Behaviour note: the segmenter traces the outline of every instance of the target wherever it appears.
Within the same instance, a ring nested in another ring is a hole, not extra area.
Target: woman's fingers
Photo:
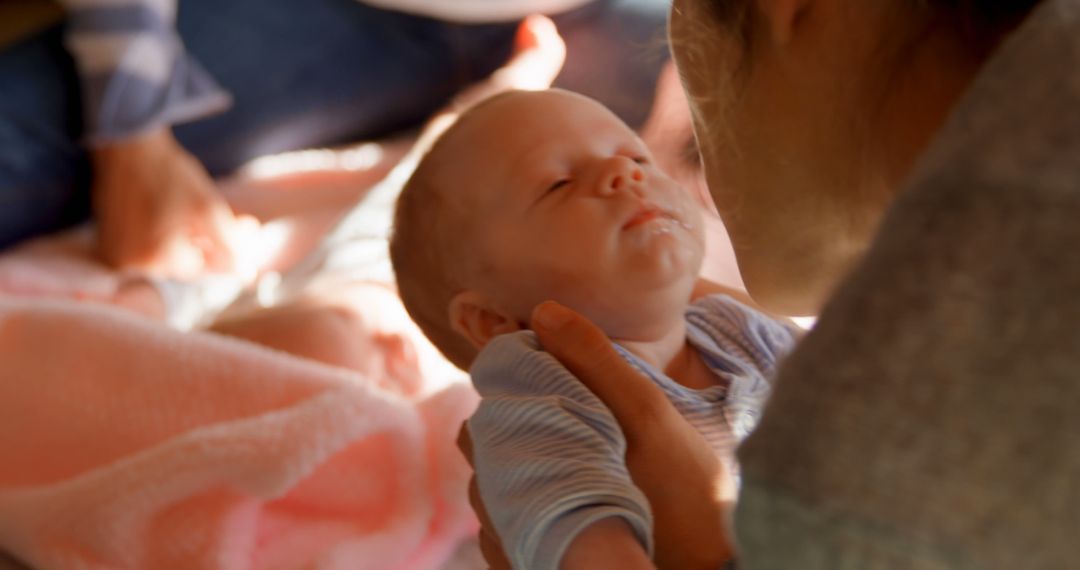
[[[470,478],[469,491],[470,501],[481,522],[481,526],[478,538],[481,552],[490,570],[511,570],[511,566],[500,540],[489,518],[481,500],[475,478]]]
[[[200,249],[204,260],[204,269],[213,272],[232,272],[236,265],[235,257],[230,238],[231,227],[235,222],[235,218],[225,202],[221,199],[220,203],[211,204],[203,217],[193,220],[190,230],[192,242]]]
[[[549,87],[561,70],[566,58],[566,47],[553,22],[545,16],[533,15],[523,20],[519,26],[515,42],[515,51],[509,60],[501,67],[484,80],[469,87],[456,96],[451,111],[458,114],[489,97],[508,90],[541,90]]]
[[[557,303],[549,301],[538,306],[533,313],[532,326],[545,350],[552,354],[608,406],[622,427],[628,443],[632,444],[650,431],[649,427],[677,412],[658,386],[642,375],[617,353],[609,338],[592,323],[577,313]]]
[[[468,490],[470,503],[480,522],[479,544],[482,553],[491,570],[510,570],[511,566],[480,496],[475,476],[470,478]],[[461,428],[458,435],[457,444],[469,464],[473,467],[473,448],[467,422]]]
[[[515,40],[515,55],[501,71],[510,75],[506,79],[508,88],[535,90],[548,88],[561,70],[566,58],[566,46],[553,21],[546,16],[535,14],[524,19],[519,26]]]

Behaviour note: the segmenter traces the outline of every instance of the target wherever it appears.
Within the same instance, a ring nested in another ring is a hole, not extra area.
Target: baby
[[[561,90],[499,94],[469,111],[432,146],[405,187],[398,204],[390,251],[402,301],[424,332],[453,363],[469,370],[483,401],[470,423],[478,488],[513,567],[541,570],[572,567],[567,552],[586,529],[602,521],[621,520],[625,538],[651,554],[652,533],[649,503],[631,481],[624,464],[625,441],[612,414],[554,358],[544,352],[526,326],[534,306],[553,299],[585,315],[607,333],[623,357],[659,384],[680,412],[702,433],[724,463],[732,466],[734,447],[750,430],[769,389],[767,381],[779,356],[793,346],[796,330],[722,294],[691,300],[704,254],[703,218],[696,198],[655,167],[642,141],[608,110],[592,100]]]

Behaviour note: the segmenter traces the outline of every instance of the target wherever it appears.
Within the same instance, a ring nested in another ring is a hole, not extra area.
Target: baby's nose
[[[620,192],[637,190],[638,183],[644,181],[644,174],[639,164],[629,157],[617,156],[605,160],[602,175],[598,189],[604,196]]]

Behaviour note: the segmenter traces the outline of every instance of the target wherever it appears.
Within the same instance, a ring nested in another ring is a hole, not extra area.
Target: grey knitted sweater
[[[757,430],[740,450],[744,484],[736,524],[744,568],[755,570],[1001,569],[1026,570],[1080,568],[1080,0],[1045,0],[994,56],[966,94],[887,215],[872,248],[827,305],[815,329],[781,368],[774,393]]]

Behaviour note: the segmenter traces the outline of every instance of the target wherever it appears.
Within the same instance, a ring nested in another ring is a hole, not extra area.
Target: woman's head
[[[887,204],[961,93],[1005,33],[1027,13],[1037,0],[674,0],[670,29],[672,48],[694,111],[694,121],[711,191],[731,234],[744,280],[756,299],[773,310],[790,313],[814,312],[837,280],[868,243]]]

